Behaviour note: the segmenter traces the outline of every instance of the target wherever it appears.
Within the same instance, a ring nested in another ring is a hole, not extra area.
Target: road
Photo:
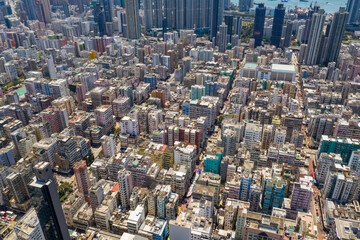
[[[317,239],[321,240],[326,239],[326,233],[324,232],[323,219],[323,210],[319,201],[320,200],[318,187],[313,184],[313,194],[312,201],[310,207],[310,212],[313,218],[313,222],[317,227]],[[309,149],[309,144],[311,141],[311,137],[307,136],[306,132],[307,126],[306,120],[304,125],[302,125],[301,130],[305,136],[305,144],[304,151],[308,157],[308,166],[309,174],[315,177],[316,166],[314,164],[316,160],[316,156],[317,150]],[[299,102],[299,106],[302,110],[303,116],[306,117],[306,112],[303,108],[304,104],[302,92],[302,87],[301,81],[297,76],[296,87],[297,89],[296,94],[296,98]],[[292,59],[293,62],[297,62],[297,59]]]
[[[101,145],[100,147],[96,148],[95,147],[91,147],[91,149],[95,158],[95,160],[101,151],[102,149]]]

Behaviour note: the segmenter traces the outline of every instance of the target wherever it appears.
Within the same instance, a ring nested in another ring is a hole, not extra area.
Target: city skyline
[[[300,3],[304,8],[291,7],[292,1],[256,2],[249,0],[67,0],[13,0],[0,3],[0,239],[43,240],[95,240],[99,239],[118,240],[191,240],[296,239],[319,240],[358,239],[360,226],[360,94],[360,9],[357,1],[349,0],[335,11],[327,12],[328,3]]]

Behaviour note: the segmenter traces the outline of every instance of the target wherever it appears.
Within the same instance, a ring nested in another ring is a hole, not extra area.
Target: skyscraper
[[[70,17],[69,6],[69,4],[67,0],[64,0],[62,5],[63,7],[64,13],[66,17]]]
[[[95,8],[94,13],[94,19],[98,26],[98,31],[100,36],[103,36],[105,33],[105,16],[104,11],[102,6],[98,3]]]
[[[217,43],[219,47],[219,52],[225,52],[227,44],[227,24],[226,26],[224,22],[220,25],[219,30]]]
[[[210,1],[204,0],[195,0],[194,3],[194,16],[195,14],[194,23],[197,29],[202,29],[207,28],[211,25],[209,24],[210,20],[209,11],[210,5]]]
[[[164,0],[164,13],[166,20],[166,26],[170,29],[174,29],[175,27],[175,1],[171,0]]]
[[[239,38],[241,34],[242,22],[242,18],[240,17],[236,17],[235,21],[234,30],[234,34],[239,36]]]
[[[38,15],[38,20],[47,24],[47,23],[51,23],[51,16],[52,18],[51,10],[51,6],[49,0],[39,0],[38,3],[36,3],[38,6],[38,12],[37,17]]]
[[[141,36],[141,30],[139,18],[139,1],[137,0],[125,0],[126,16],[127,29],[128,33],[128,38],[133,39],[139,39]]]
[[[145,26],[146,30],[148,30],[154,27],[157,28],[161,28],[163,24],[162,22],[164,18],[163,9],[163,4],[162,0],[144,0],[144,10],[145,22]],[[166,17],[166,13],[165,11],[165,15]]]
[[[34,170],[35,176],[32,182],[28,185],[30,194],[33,201],[34,207],[39,219],[41,227],[45,235],[46,239],[56,239],[70,240],[69,232],[66,224],[64,215],[62,209],[61,204],[57,190],[56,184],[53,178],[52,168],[48,162],[39,162],[34,166]]]
[[[286,28],[285,36],[283,44],[283,47],[289,47],[290,45],[292,33],[293,25],[294,25],[293,21],[287,21]]]
[[[275,10],[273,22],[271,39],[270,44],[279,47],[282,34],[282,31],[285,13],[285,8],[283,4],[284,3],[279,3]]]
[[[176,29],[183,29],[185,26],[184,12],[185,6],[185,0],[178,0],[173,2],[175,2],[175,25]]]
[[[330,26],[329,34],[326,41],[325,49],[324,53],[323,64],[327,65],[330,62],[336,62],[339,54],[343,35],[345,30],[346,25],[349,14],[350,13],[346,12],[344,8],[340,8],[338,12],[335,13]]]
[[[224,8],[224,0],[209,0],[211,1],[210,6],[211,28],[210,26],[211,34],[211,38],[216,37],[219,25],[222,23]]]
[[[317,57],[319,50],[320,43],[323,30],[324,22],[325,18],[325,14],[323,14],[323,10],[316,13],[312,14],[311,25],[309,31],[309,35],[307,47],[305,55],[304,63],[308,65],[316,64]]]
[[[153,12],[154,10],[153,19],[153,23],[156,28],[161,28],[163,24],[162,22],[164,18],[163,9],[163,1],[161,0],[153,0]]]
[[[27,19],[30,20],[35,20],[37,19],[37,15],[36,10],[37,12],[37,6],[35,2],[36,1],[28,0],[22,0],[22,1],[24,5],[24,9],[26,13]]]
[[[81,161],[75,163],[73,168],[75,175],[76,180],[79,192],[83,193],[84,194],[88,194],[89,192],[90,185],[90,181],[86,164],[85,160],[81,160]]]
[[[194,12],[195,14],[194,7],[194,0],[185,0],[185,25],[186,29],[193,29],[194,27]]]
[[[114,13],[114,1],[112,0],[101,0],[101,2],[103,6],[105,18],[106,23],[107,22],[111,22],[113,21]]]
[[[225,24],[227,27],[227,38],[226,38],[228,42],[231,42],[232,37],[233,33],[233,27],[234,17],[230,15],[228,15],[224,17]]]
[[[358,0],[348,0],[346,10],[349,13],[349,17],[347,23],[350,24],[359,24],[360,20],[360,1]]]
[[[153,13],[152,4],[152,0],[144,0],[144,6],[145,28],[146,30],[150,30],[153,26]]]
[[[39,20],[40,22],[49,23],[51,22],[51,8],[49,0],[40,0],[36,1],[30,0],[22,0],[27,17],[30,20]]]
[[[263,36],[265,19],[266,8],[264,5],[261,1],[255,11],[255,15],[254,30],[253,35],[255,40],[255,44],[254,46],[256,49],[256,47],[261,45]]]

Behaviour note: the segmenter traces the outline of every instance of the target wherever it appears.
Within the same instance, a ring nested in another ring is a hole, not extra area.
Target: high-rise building
[[[89,191],[90,203],[91,207],[93,211],[94,212],[95,212],[97,207],[101,204],[104,199],[104,191],[102,186],[100,182],[96,182],[90,189]]]
[[[116,143],[114,139],[113,135],[108,136],[106,135],[105,135],[101,137],[101,142],[103,154],[104,157],[109,158],[115,156],[116,152]]]
[[[14,172],[12,173],[6,177],[9,188],[10,191],[16,203],[20,204],[24,202],[30,198],[28,189],[24,180],[24,179],[20,173],[16,173]]]
[[[164,16],[163,12],[163,1],[161,0],[144,0],[144,8],[145,22],[145,26],[146,30],[149,30],[154,27],[157,28],[161,28],[163,25]],[[165,9],[165,16],[167,15]],[[166,1],[164,4],[167,4]],[[164,21],[167,22],[167,20]]]
[[[246,170],[242,172],[240,176],[241,176],[240,187],[239,199],[243,201],[248,201],[250,196],[250,192],[251,188],[253,175],[250,171]]]
[[[349,17],[347,23],[350,24],[359,24],[360,20],[360,2],[357,0],[348,0],[346,10],[349,14]]]
[[[272,32],[270,44],[279,47],[281,39],[282,33],[283,25],[285,14],[285,8],[283,4],[284,3],[279,3],[275,10],[273,21]]]
[[[215,154],[212,155],[208,154],[204,157],[204,171],[213,173],[218,174],[220,173],[220,169],[221,161],[223,157],[223,152],[221,151],[216,151]]]
[[[323,198],[325,199],[329,198],[330,199],[344,204],[348,202],[359,198],[359,192],[355,190],[358,188],[359,178],[356,172],[349,171],[349,167],[339,164],[335,164],[334,166],[330,167],[326,179],[324,186]]]
[[[249,199],[247,200],[251,203],[250,204],[249,210],[254,212],[258,212],[260,208],[260,206],[262,195],[262,190],[259,181],[252,181],[252,184],[250,188]]]
[[[124,207],[128,207],[130,203],[130,196],[132,189],[133,186],[132,181],[132,177],[130,172],[125,169],[121,169],[118,173],[118,178],[120,194],[121,205]]]
[[[61,204],[57,190],[56,184],[54,180],[52,170],[50,164],[46,162],[39,162],[34,166],[34,170],[35,176],[33,180],[29,185],[29,190],[34,206],[36,212],[39,218],[40,224],[46,238],[49,239],[70,240],[70,235],[66,223]]]
[[[50,55],[47,59],[47,64],[50,77],[52,80],[57,79],[57,75],[55,69],[55,67],[52,55]]]
[[[345,11],[345,8],[341,7],[339,11],[335,13],[331,23],[329,34],[327,38],[324,53],[323,64],[327,65],[330,62],[336,62],[339,54],[342,40],[346,25],[349,14],[349,13]]]
[[[105,15],[104,10],[100,3],[98,3],[95,8],[94,11],[94,19],[97,24],[99,34],[102,36],[105,34]]]
[[[313,178],[310,176],[304,176],[299,179],[299,182],[294,183],[294,184],[291,196],[291,209],[298,211],[301,211],[306,212],[309,210],[311,201],[312,201],[313,191]]]
[[[216,37],[218,30],[219,27],[223,20],[224,4],[224,0],[210,0],[210,12],[211,22],[210,26],[211,36],[212,38]]]
[[[113,115],[112,106],[110,105],[103,105],[101,106],[96,108],[94,112],[97,125],[103,127],[103,128],[105,134],[109,133],[114,127],[115,125],[115,120]]]
[[[80,192],[86,195],[89,193],[90,183],[87,166],[85,160],[81,160],[81,161],[75,163],[73,168],[77,184],[79,192]]]
[[[353,151],[351,157],[349,161],[349,165],[348,165],[352,171],[359,172],[360,168],[360,151]]]
[[[202,96],[205,96],[205,86],[201,85],[194,85],[192,86],[191,87],[191,100],[194,100],[201,99]]]
[[[240,39],[241,33],[242,23],[242,19],[241,17],[237,17],[235,18],[234,33],[235,35],[239,36]]]
[[[149,29],[153,28],[153,9],[152,0],[144,0],[144,14],[145,20],[144,18],[145,24],[145,29],[147,30],[151,30]]]
[[[53,107],[49,107],[41,112],[40,114],[43,120],[43,122],[46,122],[50,124],[51,129],[52,133],[55,133],[60,132],[65,128],[68,126],[68,117],[66,109],[54,109]]]
[[[223,52],[224,53],[226,49],[227,43],[227,25],[226,26],[224,22],[219,26],[219,31],[217,37],[217,43],[219,47],[219,52]]]
[[[57,146],[58,151],[57,154],[62,157],[66,159],[68,163],[68,167],[71,168],[73,167],[75,163],[81,159],[81,152],[80,148],[77,147],[77,143],[75,142],[74,138],[68,135],[71,132],[65,132],[65,130],[63,134],[62,132],[58,137]]]
[[[157,76],[154,74],[148,74],[144,76],[144,81],[145,83],[149,83],[151,88],[154,88],[152,89],[156,88],[157,82]]]
[[[247,149],[251,149],[250,148],[253,144],[260,145],[262,138],[262,129],[261,125],[259,125],[251,123],[247,123],[246,126],[244,136],[244,142]]]
[[[46,239],[43,232],[39,219],[35,210],[36,209],[30,208],[32,209],[28,210],[26,214],[14,225],[14,229],[17,239],[22,240],[44,240]]]
[[[185,12],[184,14],[185,6],[185,0],[177,0],[179,1],[174,1],[175,3],[175,23],[176,29],[184,29],[185,25],[185,18],[184,20]]]
[[[224,20],[225,24],[227,27],[227,36],[226,38],[227,42],[231,42],[232,37],[233,33],[234,20],[234,16],[230,15],[226,15],[225,17],[224,15]]]
[[[317,13],[314,13],[312,16],[311,23],[309,31],[309,35],[308,42],[305,55],[304,63],[308,65],[316,64],[319,51],[320,43],[324,25],[325,15],[322,10]]]
[[[343,163],[347,165],[349,162],[352,152],[360,149],[360,141],[355,139],[342,138],[332,137],[326,135],[322,135],[317,155],[320,157],[321,153],[336,153],[341,155]]]
[[[255,14],[254,28],[253,35],[255,40],[255,44],[254,46],[255,48],[261,45],[262,43],[264,28],[265,21],[266,7],[265,7],[263,2],[259,3],[258,7],[256,7]]]
[[[263,198],[262,206],[262,210],[264,213],[271,214],[273,207],[279,208],[283,207],[282,206],[285,195],[287,185],[286,181],[281,178],[272,178],[274,179],[269,179],[264,183]]]
[[[125,135],[127,134],[131,134],[129,135],[135,136],[139,134],[139,125],[137,120],[133,118],[131,118],[127,116],[126,116],[122,118],[120,122],[121,130],[121,134]]]
[[[51,23],[51,19],[52,15],[50,1],[48,0],[40,0],[38,6],[39,10],[38,11],[39,15],[38,16],[38,20],[45,23],[46,24]]]
[[[208,30],[210,26],[210,18],[209,14],[210,8],[210,1],[199,0],[195,0],[194,3],[195,13],[194,11],[195,16],[194,20],[195,24],[195,28],[200,30],[201,29],[206,29]]]
[[[42,0],[36,1],[26,0],[22,0],[24,7],[25,12],[28,19],[29,20],[38,20],[47,24],[51,22],[51,6],[49,0]]]
[[[176,20],[176,10],[175,10],[176,5],[175,1],[171,0],[164,0],[164,19],[166,19],[166,24],[167,28],[172,29],[174,29],[176,25],[175,26]]]
[[[36,20],[37,18],[36,12],[37,8],[35,1],[29,0],[22,0],[22,1],[27,18],[27,19],[32,20]]]
[[[292,33],[293,29],[293,25],[294,25],[293,21],[287,21],[285,34],[284,38],[283,47],[289,47],[291,42]]]
[[[139,15],[139,1],[137,0],[125,0],[126,16],[127,29],[128,33],[127,32],[127,37],[131,39],[139,39],[141,36],[141,31]]]
[[[101,0],[101,2],[103,6],[105,18],[106,23],[107,22],[111,22],[113,21],[114,13],[114,1],[112,0]]]
[[[273,139],[273,143],[278,146],[279,145],[282,143],[283,144],[285,143],[286,139],[286,129],[282,128],[277,128],[275,131]]]
[[[224,150],[224,155],[227,156],[231,156],[235,155],[237,149],[236,148],[236,136],[237,136],[236,132],[230,129],[226,129],[223,133],[222,138]]]
[[[14,165],[16,164],[14,156],[14,150],[15,150],[14,146],[10,147],[2,148],[0,150],[0,166],[9,166]]]
[[[195,11],[194,6],[194,1],[196,0],[184,0],[185,4],[185,10],[184,8],[185,18],[185,28],[188,29],[193,29],[194,27],[194,15]]]

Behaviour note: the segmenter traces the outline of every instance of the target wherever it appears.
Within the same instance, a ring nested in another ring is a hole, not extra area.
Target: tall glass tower
[[[257,48],[256,47],[261,45],[263,36],[264,29],[265,17],[266,9],[263,2],[261,4],[260,2],[257,8],[256,7],[255,15],[255,19],[253,35],[255,40],[255,46],[253,47]]]
[[[272,29],[271,42],[270,40],[271,45],[276,45],[274,46],[279,47],[281,39],[283,26],[285,13],[285,8],[283,4],[284,3],[279,3],[275,10]]]
[[[40,162],[34,166],[34,170],[35,176],[32,182],[28,185],[31,198],[32,198],[35,210],[38,216],[40,224],[46,238],[46,239],[57,240],[70,240],[70,236],[69,233],[62,208],[57,190],[56,184],[54,180],[52,171],[51,166],[48,162]]]

